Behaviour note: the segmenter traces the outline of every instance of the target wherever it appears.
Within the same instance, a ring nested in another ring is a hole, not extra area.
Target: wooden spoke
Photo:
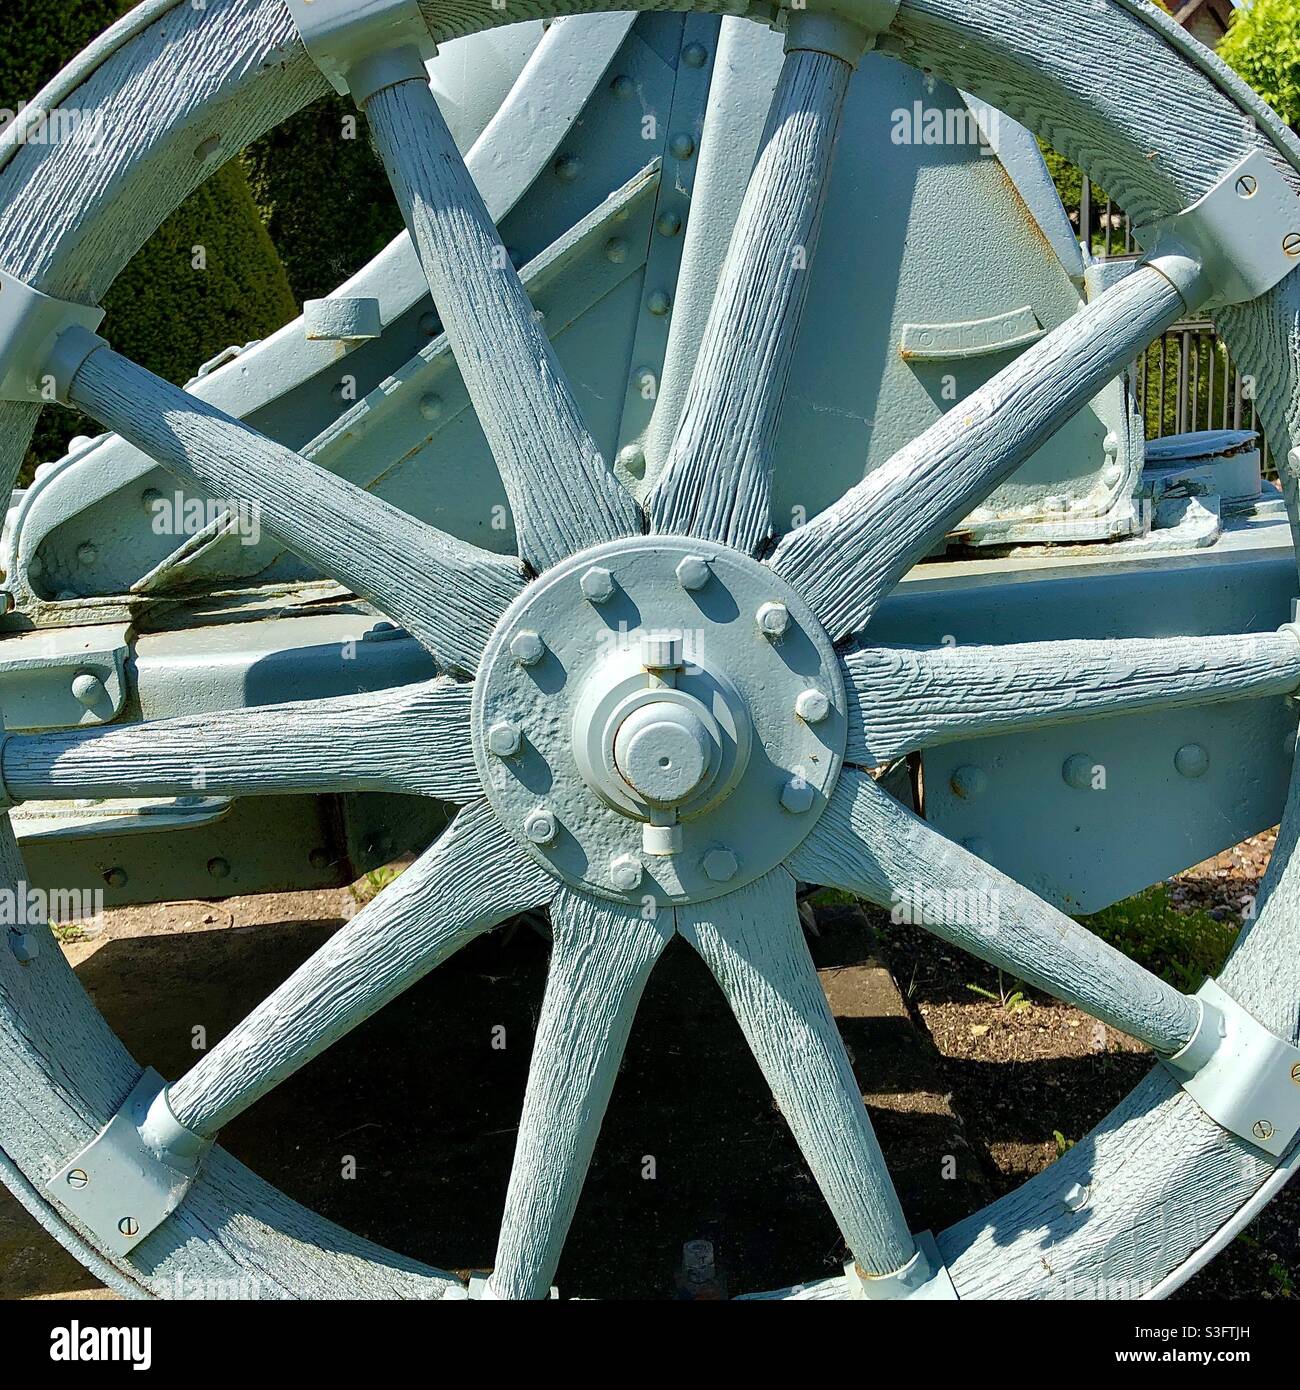
[[[866,773],[846,768],[819,823],[786,866],[799,879],[859,893],[984,960],[1170,1055],[1183,1046],[1196,1028],[1199,1014],[1196,1003],[1000,872],[931,829],[882,790]]]
[[[366,104],[367,116],[422,264],[457,363],[503,479],[515,518],[521,557],[538,572],[588,546],[643,531],[640,508],[610,472],[583,420],[572,390],[433,97],[425,82],[409,81],[380,90]]]
[[[787,54],[769,114],[764,139],[730,243],[679,426],[662,473],[648,500],[654,531],[695,535],[754,552],[771,533],[769,498],[773,448],[802,312],[845,96],[852,69],[848,63],[824,53],[799,50]]]
[[[561,889],[552,904],[553,948],[546,992],[536,1037],[491,1290],[499,1299],[535,1299],[547,1296],[579,1198],[640,997],[651,970],[674,931],[672,911],[667,910],[646,922],[639,911]]]
[[[952,741],[1110,715],[1287,694],[1300,687],[1300,639],[1286,631],[1278,633],[1105,641],[1059,641],[929,648],[869,647],[851,653],[846,660],[854,709],[846,755],[848,761],[880,765],[906,752]]]
[[[859,1265],[867,1275],[890,1274],[911,1259],[914,1245],[843,1044],[808,951],[796,908],[794,883],[783,867],[728,896],[678,910],[678,929],[702,956],[721,986],[774,1095]]]
[[[471,674],[496,620],[524,585],[517,563],[480,549],[429,526],[263,436],[259,432],[168,383],[106,347],[91,353],[72,382],[70,401],[187,482],[236,507],[254,507],[264,529],[327,574],[335,576],[403,625],[441,662]]]
[[[33,735],[10,735],[0,743],[0,771],[9,794],[18,800],[105,797],[178,796],[200,791],[214,796],[368,790],[421,794],[455,802],[474,800],[482,792],[469,741],[471,685],[440,679],[394,690],[223,711],[122,726],[109,726]]]
[[[800,590],[836,640],[862,628],[880,602],[908,570],[941,543],[945,535],[1067,421],[1151,340],[1177,319],[1185,305],[1176,288],[1154,268],[1143,266],[1031,347],[825,511],[784,538],[773,555],[772,566]]]
[[[463,809],[442,837],[412,866],[350,921],[167,1092],[176,1117],[191,1130],[208,1137],[472,939],[508,917],[548,903],[555,887],[552,879],[507,836],[484,801]]]

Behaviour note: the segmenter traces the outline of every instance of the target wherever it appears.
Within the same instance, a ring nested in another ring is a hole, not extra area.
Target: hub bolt
[[[796,714],[807,723],[817,723],[826,719],[830,711],[830,704],[826,695],[820,689],[810,688],[801,692],[796,699]]]
[[[774,639],[783,636],[788,629],[790,622],[789,612],[784,604],[777,602],[765,602],[757,609],[756,619],[760,630],[768,637]]]
[[[524,825],[525,836],[534,844],[545,845],[555,840],[557,833],[557,826],[554,815],[544,808],[538,808],[529,814]]]
[[[518,665],[526,667],[534,665],[541,659],[544,653],[544,644],[539,634],[531,630],[523,630],[516,634],[510,642],[510,651]]]
[[[594,604],[604,603],[612,597],[614,592],[614,583],[612,574],[608,569],[597,566],[589,569],[583,574],[580,583],[582,593],[587,600]]]
[[[684,639],[680,633],[672,632],[650,633],[643,635],[640,643],[642,664],[650,671],[673,670],[682,667],[684,654]]]
[[[788,811],[795,814],[803,814],[810,810],[814,803],[816,794],[813,787],[801,777],[795,777],[786,783],[782,790],[780,800],[783,807]]]
[[[640,885],[643,873],[642,865],[636,858],[626,855],[616,857],[612,862],[610,869],[611,879],[615,887],[622,891],[632,891]]]
[[[738,862],[736,857],[729,849],[716,848],[707,852],[703,861],[704,871],[710,880],[716,882],[726,882],[734,878],[738,870]]]
[[[676,568],[676,575],[682,588],[688,591],[698,591],[707,584],[710,573],[707,562],[702,556],[688,555],[681,560]]]
[[[489,750],[498,757],[512,756],[519,751],[522,741],[520,728],[511,721],[501,721],[491,726],[488,732],[487,741]]]

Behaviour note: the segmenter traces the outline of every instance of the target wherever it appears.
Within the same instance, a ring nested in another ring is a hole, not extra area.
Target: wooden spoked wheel
[[[3,775],[13,799],[183,793],[199,764],[213,793],[237,795],[371,787],[423,793],[461,806],[445,835],[166,1092],[175,1120],[205,1139],[479,933],[526,909],[550,907],[553,950],[489,1297],[543,1297],[550,1287],[641,991],[665,943],[677,932],[699,952],[719,982],[863,1274],[806,1288],[798,1296],[845,1297],[907,1266],[917,1253],[798,925],[796,883],[833,884],[887,905],[914,886],[988,895],[997,923],[934,922],[937,934],[1171,1055],[1195,1030],[1198,1005],[901,808],[873,781],[869,768],[938,741],[1182,703],[1281,696],[1300,685],[1300,642],[1291,634],[916,651],[852,645],[890,587],[1185,307],[1166,275],[1144,265],[1041,341],[820,516],[771,545],[770,454],[806,283],[790,248],[812,250],[850,65],[798,20],[674,444],[641,503],[608,470],[425,84],[409,80],[374,94],[366,111],[514,510],[520,558],[502,559],[422,524],[102,347],[76,373],[71,401],[198,488],[258,505],[265,529],[409,629],[448,673],[417,688],[6,742]],[[103,116],[109,141],[19,148],[0,176],[0,256],[5,269],[55,296],[95,301],[165,213],[204,176],[194,148],[216,130],[228,154],[326,90],[279,0],[209,0],[203,9],[153,0],[101,52],[68,99]],[[288,1200],[215,1145],[180,1207],[127,1255],[112,1255],[49,1194],[46,1184],[117,1112],[141,1074],[52,946],[28,964],[0,951],[0,1141],[7,1181],[42,1221],[105,1280],[143,1296],[255,1274],[264,1295],[438,1297],[461,1288],[453,1277],[352,1236]],[[1257,147],[1299,188],[1300,151],[1269,112],[1141,2],[905,0],[876,46],[1006,110],[1090,170],[1140,223],[1183,209]],[[1128,1296],[1170,1288],[1215,1249],[1291,1169],[1213,1122],[1159,1065],[1120,1107],[1046,1173],[936,1238],[959,1297]],[[1275,1033],[1296,1037],[1300,998],[1294,794],[1260,909],[1221,981]],[[1239,367],[1258,381],[1262,413],[1279,458],[1295,440],[1300,281],[1221,314]],[[440,38],[525,16],[474,0],[423,5]],[[36,410],[6,403],[0,444],[13,477]],[[0,850],[11,884],[24,872],[6,820]],[[601,643],[634,615],[652,642]],[[867,22],[871,6],[842,0],[838,12]],[[567,9],[529,2],[528,17]]]

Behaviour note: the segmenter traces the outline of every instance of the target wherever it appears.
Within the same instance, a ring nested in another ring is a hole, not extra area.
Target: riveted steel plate
[[[827,635],[802,599],[762,563],[709,542],[665,537],[633,537],[583,552],[542,575],[507,611],[485,653],[476,684],[473,748],[487,794],[510,832],[550,870],[574,885],[620,901],[676,903],[714,898],[764,874],[790,854],[816,823],[840,771],[847,729],[845,692],[839,660]],[[638,650],[642,633],[681,632],[686,656],[678,688],[707,699],[739,698],[753,731],[749,755],[738,779],[722,799],[700,798],[701,810],[682,809],[680,850],[667,856],[643,850],[643,819],[598,794],[584,777],[574,750],[580,711],[602,706],[590,692],[625,677],[629,652]],[[517,725],[523,736],[518,753],[501,758],[489,750],[485,732],[502,721]],[[545,649],[540,661],[523,666],[511,655],[510,642],[521,629],[539,633]],[[535,844],[524,835],[525,820],[540,807],[554,814],[558,832],[550,844]],[[809,724],[795,712],[798,695],[811,687],[823,691],[831,706],[826,718]],[[708,562],[709,578],[699,590],[684,590],[675,573],[681,559],[698,554]],[[791,620],[783,635],[773,639],[760,629],[756,616],[762,604],[784,604]],[[704,860],[713,849],[731,850],[739,866],[732,877],[720,882],[708,877]],[[596,603],[584,596],[581,578],[593,568],[609,571],[613,592]],[[641,865],[642,881],[627,889],[616,887],[611,866],[630,857]],[[812,792],[807,810],[786,809],[781,792],[793,780]]]

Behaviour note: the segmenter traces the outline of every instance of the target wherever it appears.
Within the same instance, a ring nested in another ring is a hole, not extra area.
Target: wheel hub
[[[708,541],[635,537],[581,553],[545,573],[505,614],[485,652],[476,684],[473,747],[487,793],[503,822],[549,870],[576,886],[608,897],[682,903],[714,897],[759,877],[784,859],[812,829],[839,772],[847,733],[846,702],[838,658],[826,633],[801,599],[763,564]]]

